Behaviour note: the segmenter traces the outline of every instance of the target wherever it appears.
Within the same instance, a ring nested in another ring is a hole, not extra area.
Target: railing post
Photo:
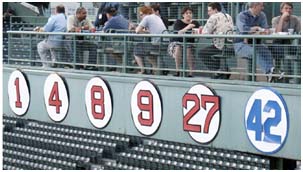
[[[76,54],[77,56],[76,51],[76,36],[74,35],[72,36],[73,40],[72,39],[73,43],[73,66],[75,70],[76,68]]]
[[[253,38],[253,53],[252,64],[250,72],[251,70],[252,72],[251,81],[255,81],[256,79],[255,75],[256,73],[256,40],[257,39]]]
[[[12,32],[12,17],[14,16],[10,16],[10,29]]]
[[[127,57],[127,42],[126,44],[127,40],[125,34],[123,37],[123,42],[124,40],[123,45],[124,43],[123,49],[124,47],[123,51],[122,62],[123,69],[122,67],[122,73],[126,73],[126,69]]]
[[[10,64],[10,58],[12,54],[11,53],[11,41],[12,33],[8,33],[8,51],[7,64]]]
[[[186,45],[187,47],[186,43],[186,39],[183,35],[183,49],[182,53],[183,51],[182,55],[183,53],[182,58],[183,63],[181,64],[183,64],[182,67],[182,76],[185,77],[186,75],[185,76],[186,71],[185,73],[186,67],[186,58],[187,50]]]
[[[299,80],[298,76],[300,75],[299,69],[300,70],[299,68],[302,66],[298,64],[301,62],[301,58],[299,58],[300,54],[299,53],[300,50],[298,49],[300,48],[299,44],[299,40],[297,39],[295,39],[293,43],[293,46],[295,46],[295,57],[296,57],[294,61],[294,73],[293,71],[294,77],[294,82],[295,84],[299,84]]]
[[[29,40],[30,42],[29,48],[30,52],[29,57],[31,66],[35,66],[35,62],[32,62],[33,59],[34,61],[34,57],[31,56],[33,56],[32,49],[32,35],[31,33],[29,38],[31,39]]]

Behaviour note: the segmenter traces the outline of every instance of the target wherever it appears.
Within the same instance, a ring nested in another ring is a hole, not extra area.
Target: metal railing
[[[37,68],[41,68],[43,63],[46,68],[63,68],[82,69],[100,71],[117,71],[123,73],[131,73],[136,74],[139,69],[133,54],[139,54],[144,61],[144,69],[147,74],[160,75],[174,75],[176,72],[176,66],[175,59],[169,55],[167,48],[174,38],[180,38],[184,41],[178,44],[181,50],[180,77],[186,77],[188,73],[194,73],[194,77],[212,77],[216,74],[222,74],[229,77],[220,79],[242,80],[259,81],[267,81],[268,74],[263,73],[257,64],[257,57],[256,48],[262,45],[258,42],[261,38],[263,44],[271,51],[272,57],[277,70],[284,73],[284,79],[278,82],[299,84],[301,79],[300,71],[301,65],[301,35],[206,35],[196,35],[186,34],[182,35],[172,34],[156,34],[112,33],[57,33],[14,31],[8,31],[8,58],[6,62],[8,65],[29,66]],[[235,54],[232,42],[226,42],[223,50],[206,58],[202,55],[205,47],[211,46],[213,38],[220,38],[228,40],[232,40],[236,38],[244,38],[251,39],[254,52],[251,59],[244,57],[239,57]],[[56,57],[56,61],[51,61],[51,54],[47,55],[48,60],[42,61],[37,50],[37,45],[49,36],[55,35],[63,35],[64,39],[60,41],[60,46],[51,49],[52,53]],[[192,51],[193,59],[193,70],[190,66],[187,51]],[[286,44],[277,44],[273,42],[276,40],[286,40],[290,42]],[[156,38],[161,39],[160,43],[153,43],[150,41]],[[218,70],[223,65],[228,66],[228,70]],[[185,41],[191,38],[195,40],[193,43]],[[156,66],[151,66],[150,61],[155,61]],[[274,74],[275,77],[280,77],[280,74]]]

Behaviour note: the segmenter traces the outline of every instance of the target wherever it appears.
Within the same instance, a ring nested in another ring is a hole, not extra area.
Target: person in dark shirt
[[[94,25],[96,28],[100,28],[100,27],[104,26],[105,22],[109,21],[108,20],[108,19],[106,15],[106,11],[105,11],[108,7],[112,7],[116,9],[117,11],[119,8],[120,3],[118,2],[102,2],[98,10],[98,12],[95,20]]]
[[[174,27],[174,31],[178,34],[191,34],[193,28],[199,28],[200,26],[199,22],[195,21],[192,20],[193,10],[189,7],[184,7],[181,13],[183,17],[183,19],[179,19],[175,21]],[[182,46],[183,38],[181,37],[179,38],[173,38],[171,41],[179,43],[174,48],[174,52],[173,57],[175,60],[177,72],[174,76],[178,76],[180,75],[179,70],[180,62],[181,64]],[[190,71],[188,75],[188,77],[192,77],[193,63],[193,50],[194,46],[191,44],[195,42],[195,38],[188,38],[186,39],[187,45],[187,63]]]
[[[118,14],[117,9],[113,7],[109,7],[104,11],[106,11],[106,15],[108,20],[105,24],[103,28],[103,31],[106,32],[110,29],[127,30],[128,30],[128,22],[122,15]]]
[[[109,7],[104,11],[106,11],[106,15],[108,20],[105,24],[103,28],[104,33],[105,32],[116,33],[126,33],[128,30],[128,20],[127,20],[120,14],[118,14],[117,9],[113,7]],[[105,46],[108,46],[117,50],[120,49],[120,50],[124,48],[123,46],[123,42],[112,40],[115,38],[111,38],[111,41]],[[118,53],[114,53],[110,52],[110,56],[114,59],[115,59],[116,63],[120,65],[122,64],[122,54]],[[115,39],[119,39],[120,41],[120,37]]]

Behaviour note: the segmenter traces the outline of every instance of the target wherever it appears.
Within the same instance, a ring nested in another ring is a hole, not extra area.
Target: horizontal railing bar
[[[15,34],[19,34],[40,35],[65,35],[86,36],[98,36],[115,37],[119,37],[123,36],[130,37],[152,37],[173,38],[177,38],[181,37],[188,38],[251,38],[262,39],[260,38],[267,39],[300,39],[302,35],[281,35],[277,34],[269,35],[242,35],[236,34],[228,35],[224,34],[220,35],[206,34],[145,34],[125,33],[103,33],[99,32],[93,33],[78,33],[72,32],[74,33],[68,32],[45,32],[25,31],[7,31],[7,33]]]

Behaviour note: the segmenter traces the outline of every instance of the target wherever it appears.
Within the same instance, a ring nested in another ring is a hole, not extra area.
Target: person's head
[[[11,7],[8,7],[6,11],[8,13],[13,14],[14,12],[13,8],[12,10]]]
[[[142,19],[146,16],[152,14],[152,10],[151,7],[147,6],[143,6],[139,8],[139,15],[140,19]]]
[[[255,15],[259,15],[262,11],[264,8],[264,3],[262,2],[249,2],[248,5],[251,12]]]
[[[81,7],[77,8],[76,12],[76,16],[79,21],[85,20],[87,16],[87,12],[85,8],[84,7]]]
[[[56,13],[58,14],[63,13],[64,15],[65,11],[65,7],[61,4],[57,6],[56,7]]]
[[[159,15],[160,15],[160,5],[158,4],[153,4],[152,6],[151,4],[152,11],[154,14]]]
[[[118,15],[117,14],[117,9],[114,7],[107,7],[105,10],[106,15],[109,20],[112,16]]]
[[[191,7],[184,7],[181,12],[182,15],[184,20],[188,20],[188,21],[192,19],[193,12],[192,14],[193,11]]]
[[[282,2],[280,6],[280,12],[282,13],[289,12],[287,13],[292,14],[293,10],[293,6],[291,2]]]
[[[208,3],[208,15],[210,16],[216,13],[221,12],[221,7],[220,3],[216,2],[211,2],[213,3]]]

